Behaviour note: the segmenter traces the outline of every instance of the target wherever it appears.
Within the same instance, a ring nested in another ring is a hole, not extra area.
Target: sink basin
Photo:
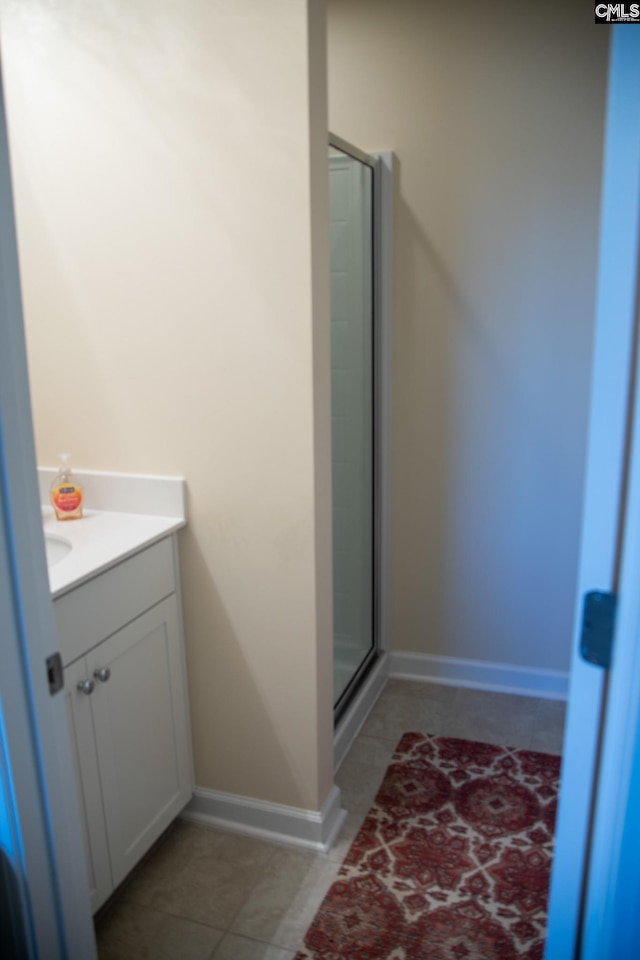
[[[64,537],[49,533],[45,533],[45,543],[47,562],[48,567],[52,567],[62,561],[72,551],[72,545],[70,541]]]

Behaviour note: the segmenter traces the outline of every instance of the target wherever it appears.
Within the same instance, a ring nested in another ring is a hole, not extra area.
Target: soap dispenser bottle
[[[69,454],[59,454],[59,467],[58,472],[50,487],[50,499],[57,519],[61,521],[81,518],[83,514],[83,489],[75,480],[69,467]]]

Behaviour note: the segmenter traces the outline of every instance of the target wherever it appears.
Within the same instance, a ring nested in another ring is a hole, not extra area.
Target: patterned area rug
[[[542,960],[561,758],[541,753],[500,747],[463,740],[408,733],[402,737],[374,803],[309,930],[295,960]]]

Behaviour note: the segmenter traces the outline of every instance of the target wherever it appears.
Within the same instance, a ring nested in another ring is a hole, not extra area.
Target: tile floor
[[[95,919],[100,960],[277,960],[291,960],[372,802],[400,736],[407,730],[446,735],[556,753],[561,751],[564,722],[564,703],[420,683],[390,680],[337,774],[337,781],[348,816],[338,842],[328,854],[318,855],[281,845],[178,821],[173,825]]]

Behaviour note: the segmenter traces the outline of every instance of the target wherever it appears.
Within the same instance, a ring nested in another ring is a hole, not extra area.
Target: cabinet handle
[[[109,680],[111,676],[111,672],[109,668],[101,668],[103,669],[96,668],[94,672],[93,676],[100,681],[105,683]]]
[[[95,686],[94,682],[91,680],[86,680],[78,682],[77,687],[78,691],[85,694],[85,695],[89,695],[93,693]]]

